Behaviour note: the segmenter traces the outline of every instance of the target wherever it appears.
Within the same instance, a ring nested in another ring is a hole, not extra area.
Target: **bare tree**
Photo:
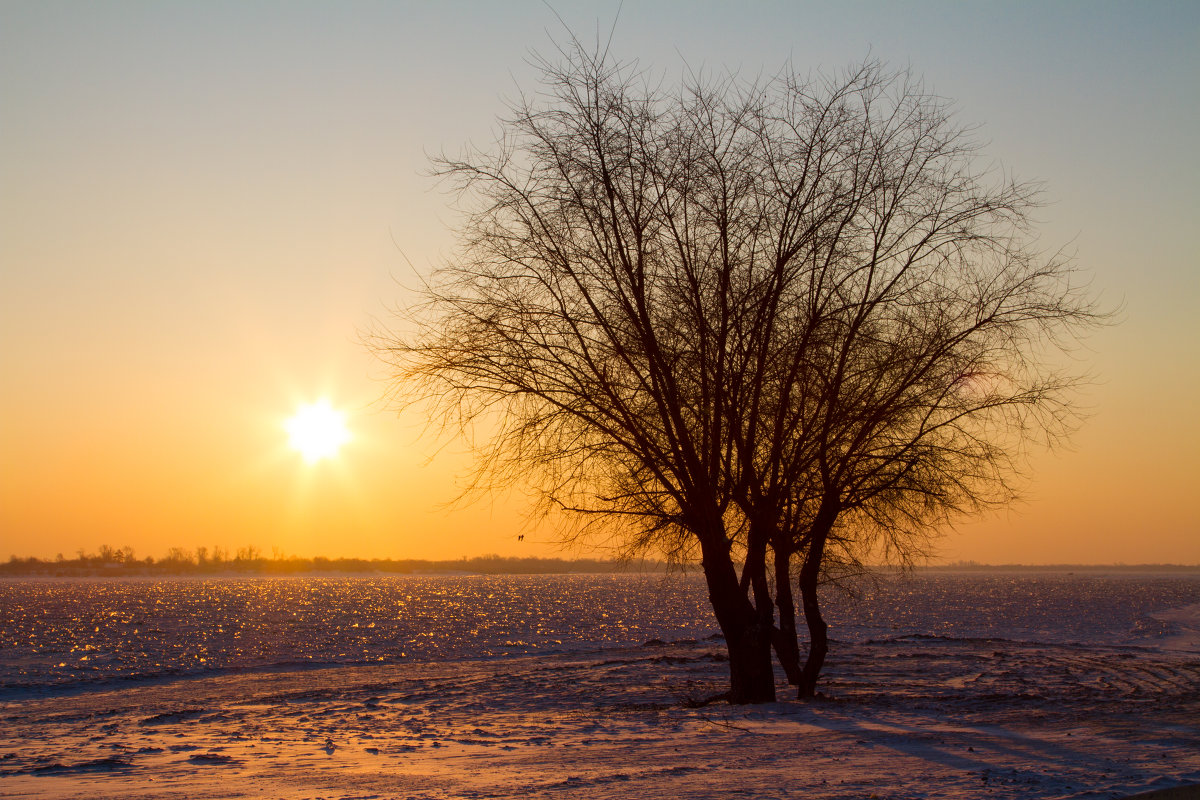
[[[551,506],[629,523],[631,546],[699,551],[714,610],[729,650],[733,702],[773,701],[770,605],[764,615],[740,588],[735,560],[736,510],[731,504],[735,454],[726,423],[738,389],[728,376],[739,368],[727,343],[740,310],[736,272],[744,265],[726,250],[739,231],[691,187],[694,176],[707,167],[702,149],[693,153],[695,113],[645,85],[635,70],[575,49],[564,67],[544,66],[551,102],[516,106],[498,150],[439,161],[440,173],[457,181],[475,209],[465,229],[463,254],[428,286],[429,314],[418,338],[387,344],[405,386],[421,386],[468,422],[486,418],[495,432],[482,458],[491,480],[531,479]],[[714,148],[737,131],[716,107],[704,122]]]
[[[878,541],[904,555],[947,514],[1003,496],[1011,458],[1029,430],[1050,421],[1069,382],[1040,369],[1046,338],[1089,314],[1065,280],[1067,265],[1025,252],[1020,235],[1032,193],[1013,183],[988,184],[975,167],[973,145],[938,101],[901,74],[868,63],[836,78],[803,81],[788,72],[760,84],[695,80],[673,95],[652,84],[636,68],[575,46],[543,64],[544,95],[515,105],[496,148],[437,160],[437,173],[456,183],[467,212],[461,253],[425,286],[426,303],[410,312],[415,335],[377,338],[378,350],[393,363],[399,392],[436,401],[464,426],[482,421],[490,436],[481,450],[481,475],[490,481],[524,481],[540,490],[545,506],[609,525],[625,545],[699,557],[729,653],[732,702],[773,701],[772,643],[801,693],[811,693],[827,647],[814,588],[834,563],[853,564]],[[790,570],[794,558],[812,641],[805,685],[798,664]]]
[[[803,83],[787,77],[769,111],[756,120],[770,160],[765,167],[780,207],[772,218],[812,220],[805,236],[776,267],[777,280],[755,309],[748,366],[750,405],[734,410],[742,478],[734,493],[750,521],[748,553],[773,548],[780,633],[775,646],[785,670],[804,696],[812,695],[829,643],[816,592],[822,575],[856,569],[867,552],[909,563],[924,555],[924,543],[955,515],[1009,501],[1025,448],[1032,441],[1052,441],[1069,430],[1076,377],[1060,369],[1077,332],[1103,319],[1075,279],[1069,261],[1033,250],[1028,218],[1036,198],[1032,187],[992,177],[979,167],[969,131],[954,123],[943,101],[927,93],[905,73],[886,73],[878,64],[868,64],[833,79]],[[804,669],[798,666],[790,572],[792,557],[799,558],[799,588],[811,640]]]

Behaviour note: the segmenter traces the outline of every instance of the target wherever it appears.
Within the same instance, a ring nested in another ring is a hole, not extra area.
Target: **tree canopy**
[[[487,419],[490,436],[479,452],[486,481],[521,481],[537,489],[547,506],[602,525],[629,551],[651,549],[702,562],[715,614],[729,646],[733,702],[774,700],[771,646],[802,695],[812,694],[827,645],[816,591],[821,576],[883,554],[908,562],[951,516],[1008,500],[1027,444],[1055,439],[1068,431],[1075,378],[1059,369],[1075,333],[1100,318],[1068,259],[1039,252],[1030,223],[1038,192],[984,163],[972,131],[956,122],[948,102],[926,91],[911,75],[870,61],[832,75],[805,77],[789,70],[760,81],[694,78],[672,89],[631,65],[574,45],[542,64],[543,90],[514,104],[496,146],[436,160],[435,172],[454,184],[466,212],[459,253],[424,285],[424,302],[408,311],[415,334],[378,339],[402,396],[431,398],[463,424]],[[800,670],[792,585],[800,587],[811,652]]]

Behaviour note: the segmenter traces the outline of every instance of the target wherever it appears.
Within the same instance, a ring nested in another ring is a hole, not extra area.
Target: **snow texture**
[[[0,796],[25,798],[264,798],[370,800],[389,798],[790,798],[1110,798],[1200,783],[1200,655],[1193,646],[1200,605],[1159,613],[1175,632],[1158,647],[1031,643],[1006,639],[904,635],[834,646],[821,699],[748,707],[701,702],[726,686],[727,670],[720,641],[648,642],[640,647],[425,663],[272,670],[41,690],[8,695],[0,709]],[[780,698],[793,696],[781,682]]]

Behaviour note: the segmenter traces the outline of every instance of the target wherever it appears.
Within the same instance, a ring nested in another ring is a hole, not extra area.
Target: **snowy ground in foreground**
[[[207,677],[56,696],[31,696],[0,702],[0,797],[269,798],[645,797],[866,798],[1114,798],[1140,791],[1200,782],[1200,656],[1192,651],[1034,645],[1008,641],[903,637],[889,641],[835,645],[822,700],[753,707],[689,707],[687,700],[720,691],[728,678],[720,643],[683,643],[594,653],[376,667],[350,667]]]

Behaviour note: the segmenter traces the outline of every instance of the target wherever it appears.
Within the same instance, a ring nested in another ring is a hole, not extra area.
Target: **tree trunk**
[[[811,536],[799,577],[799,585],[804,613],[810,637],[808,655],[801,673],[798,688],[798,696],[802,699],[815,697],[816,685],[828,651],[828,627],[821,614],[818,595],[819,581],[826,543],[840,509],[835,497],[827,496],[823,499],[810,532]]]
[[[775,682],[771,659],[771,637],[769,633],[747,626],[739,639],[730,640],[727,635],[726,641],[730,664],[730,703],[737,704],[771,703],[776,701]]]
[[[750,602],[745,591],[740,585],[727,549],[722,552],[711,552],[702,544],[704,550],[703,565],[711,603],[725,639],[730,665],[730,684],[729,701],[734,704],[770,703],[776,700],[774,676],[771,658],[772,624],[763,625],[761,616]]]
[[[818,530],[813,530],[808,552],[804,556],[804,566],[800,567],[800,600],[804,605],[804,620],[809,625],[809,657],[804,659],[804,669],[800,672],[799,693],[800,699],[815,697],[817,692],[817,680],[829,649],[829,627],[821,616],[821,602],[817,598],[817,586],[821,578],[821,562],[824,557],[824,547],[829,534],[828,527]]]
[[[816,692],[816,685],[828,651],[828,627],[820,613],[818,594],[819,562],[817,568],[810,570],[807,559],[800,576],[800,589],[805,617],[810,636],[808,655],[798,681],[798,696],[802,699],[814,697]]]
[[[786,548],[774,550],[776,591],[775,603],[779,613],[778,627],[773,633],[773,643],[777,659],[787,676],[789,684],[799,687],[802,675],[796,623],[796,612],[790,579],[790,558]]]

